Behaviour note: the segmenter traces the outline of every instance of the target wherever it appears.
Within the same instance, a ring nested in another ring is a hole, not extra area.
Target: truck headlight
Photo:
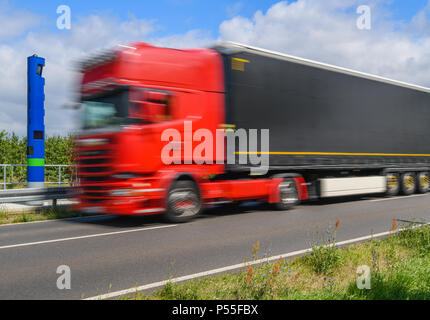
[[[113,178],[118,179],[128,179],[137,178],[138,176],[138,175],[131,172],[122,172],[112,175]]]
[[[132,196],[133,190],[131,189],[114,189],[116,190],[111,190],[109,193],[110,196],[115,197],[121,197]]]
[[[78,146],[90,146],[105,145],[109,143],[109,140],[107,139],[78,139],[77,138],[76,143]]]

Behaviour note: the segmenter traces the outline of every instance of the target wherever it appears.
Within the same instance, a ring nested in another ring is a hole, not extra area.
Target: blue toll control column
[[[27,188],[40,188],[44,187],[45,144],[44,109],[44,99],[45,101],[44,90],[45,80],[42,76],[43,67],[45,66],[45,59],[37,56],[36,54],[28,58],[28,78],[27,127]]]

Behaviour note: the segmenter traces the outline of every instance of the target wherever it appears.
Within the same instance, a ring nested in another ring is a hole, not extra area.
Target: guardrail
[[[12,203],[23,202],[36,201],[53,200],[53,205],[56,206],[57,200],[62,199],[69,199],[74,197],[78,195],[78,188],[74,187],[53,187],[51,188],[34,188],[24,189],[4,190],[0,191],[0,203]]]
[[[71,173],[67,173],[69,179],[66,179],[63,175],[66,168],[77,168],[73,165],[45,165],[46,170],[45,171],[45,179],[48,174],[50,168],[58,168],[57,175],[59,180],[55,181],[45,181],[46,184],[56,184],[60,186],[65,183],[73,183],[78,181],[77,170],[75,170]],[[14,181],[14,168],[25,168],[28,166],[24,164],[0,164],[0,172],[3,176],[3,180],[2,185],[4,190],[6,190],[8,186],[13,185],[26,185],[26,182],[22,181]],[[25,174],[21,172],[20,174],[25,176]]]

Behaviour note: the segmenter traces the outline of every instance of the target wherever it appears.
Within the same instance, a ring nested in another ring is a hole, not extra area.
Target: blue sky
[[[183,33],[191,29],[207,30],[215,39],[219,33],[219,26],[222,21],[238,15],[251,18],[257,10],[265,11],[279,1],[273,0],[247,0],[239,1],[217,0],[160,0],[156,1],[142,0],[93,0],[89,1],[75,0],[64,1],[54,0],[47,0],[39,1],[36,6],[34,0],[8,0],[11,5],[33,12],[46,18],[44,24],[39,27],[56,32],[55,22],[57,17],[56,8],[62,4],[69,5],[72,10],[72,21],[91,14],[98,15],[108,14],[117,16],[124,21],[131,14],[140,19],[155,20],[158,28],[154,34],[156,36]],[[392,19],[401,22],[407,22],[421,9],[426,5],[427,0],[388,0],[384,6],[389,12]],[[362,0],[362,4],[372,3],[373,1]],[[291,0],[287,3],[297,2]]]
[[[179,48],[208,47],[218,40],[230,40],[395,79],[430,87],[430,4],[430,0],[296,0],[292,1],[266,0],[150,0],[40,0],[0,0],[0,59],[6,67],[0,69],[0,130],[7,129],[23,136],[26,131],[26,58],[34,52],[46,58],[47,63],[44,73],[46,80],[46,116],[45,121],[48,134],[63,134],[73,131],[77,126],[71,120],[74,115],[61,106],[73,101],[79,77],[73,67],[73,63],[100,49],[110,48],[133,41],[145,41],[155,45]],[[59,5],[68,5],[72,12],[72,30],[58,30],[56,24],[58,16],[56,12]],[[357,26],[358,15],[355,10],[361,5],[369,5],[372,9],[372,30],[360,30]]]
[[[406,22],[410,20],[414,15],[426,5],[427,0],[395,0],[385,6],[392,12],[394,19],[398,20],[402,20]],[[364,4],[367,1],[363,1]]]
[[[95,0],[87,1],[77,0],[65,1],[47,0],[39,1],[35,6],[35,1],[27,0],[10,0],[9,3],[15,6],[46,17],[44,28],[50,28],[56,32],[55,23],[57,16],[56,9],[58,5],[64,4],[70,6],[72,10],[72,19],[92,14],[98,15],[109,14],[117,15],[121,19],[127,19],[130,13],[139,19],[155,20],[157,25],[160,27],[154,35],[161,36],[172,34],[183,33],[191,29],[199,29],[208,31],[215,37],[217,36],[219,24],[224,20],[236,15],[241,15],[250,17],[258,10],[266,11],[271,6],[280,1],[272,0],[250,0],[238,1],[216,0],[209,1],[193,0],[164,0],[152,1],[124,0],[120,1],[104,0]]]

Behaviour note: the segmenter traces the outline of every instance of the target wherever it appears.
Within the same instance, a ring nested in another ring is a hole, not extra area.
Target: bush
[[[73,165],[74,153],[73,136],[69,135],[67,136],[47,136],[45,142],[45,164],[62,165]],[[27,162],[27,157],[26,153],[27,147],[27,138],[18,136],[14,133],[9,133],[4,130],[0,131],[0,164],[21,164],[25,165]],[[26,181],[26,167],[15,167],[13,170],[13,182],[18,182],[22,183]],[[45,167],[45,181],[58,181],[58,168],[53,168]],[[62,168],[62,177],[63,181],[68,182],[72,180],[73,174],[72,170],[69,168]],[[10,182],[12,178],[10,167],[8,168],[6,174],[8,182]],[[2,168],[0,168],[0,182],[2,182],[4,178],[4,173]]]
[[[319,245],[321,246],[314,246],[312,253],[308,256],[306,256],[306,261],[313,269],[316,273],[323,274],[328,274],[340,265],[340,255],[337,248],[332,246],[325,246]]]
[[[312,251],[310,255],[304,257],[304,261],[318,274],[329,274],[336,268],[340,265],[340,255],[339,250],[336,244],[336,234],[338,222],[334,231],[327,229],[326,232],[327,238],[322,240],[322,244],[316,244],[312,246]]]

